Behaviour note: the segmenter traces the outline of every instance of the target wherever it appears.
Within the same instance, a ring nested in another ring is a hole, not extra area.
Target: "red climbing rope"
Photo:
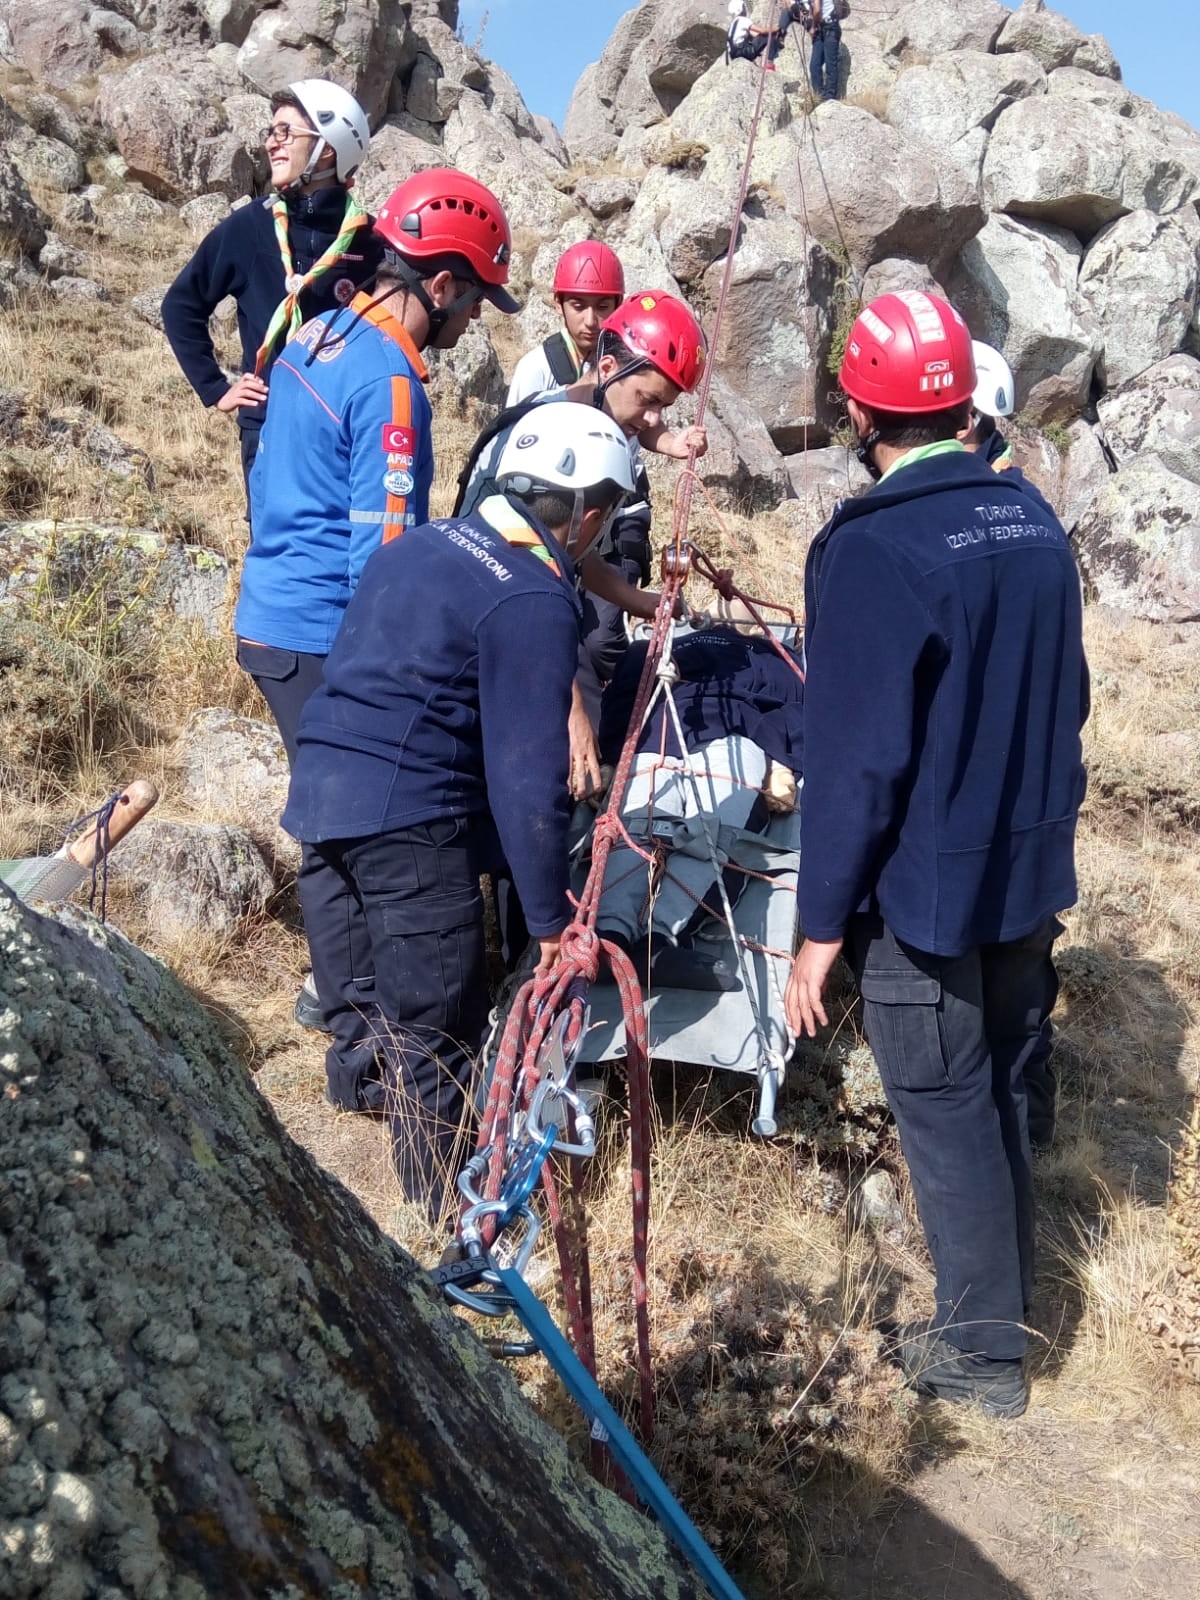
[[[625,1025],[632,1171],[633,1287],[638,1361],[640,1425],[646,1442],[653,1433],[654,1401],[648,1302],[648,1240],[652,1129],[649,1046],[642,991],[632,961],[622,949],[597,935],[596,924],[608,860],[614,845],[629,839],[619,816],[636,759],[639,733],[656,689],[659,664],[688,572],[696,555],[687,540],[697,455],[692,449],[676,495],[672,546],[664,552],[664,580],[627,735],[603,809],[594,826],[591,867],[552,971],[529,979],[518,992],[504,1029],[482,1119],[477,1149],[490,1151],[484,1198],[499,1197],[514,1112],[527,1111],[540,1077],[542,1058],[554,1028],[561,1025],[564,1054],[570,1060],[582,1034],[588,988],[598,980],[602,963],[608,967],[620,995]],[[594,1376],[596,1370],[585,1208],[582,1202],[582,1162],[571,1160],[572,1203],[564,1210],[551,1163],[542,1168],[542,1180],[559,1256],[568,1326],[575,1351]],[[734,212],[729,249],[709,340],[710,355],[697,396],[696,424],[703,423],[710,395],[714,353],[726,310],[766,85],[765,55]],[[768,606],[746,597],[705,560],[709,581],[756,609]],[[495,1217],[483,1222],[484,1244],[492,1243]]]

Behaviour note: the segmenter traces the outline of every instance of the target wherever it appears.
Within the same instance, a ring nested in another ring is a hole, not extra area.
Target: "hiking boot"
[[[295,1003],[294,1010],[294,1019],[298,1025],[309,1030],[328,1033],[325,1017],[311,972],[306,975]]]
[[[963,1352],[924,1323],[899,1329],[892,1353],[909,1383],[919,1394],[951,1403],[977,1405],[986,1415],[1012,1420],[1023,1414],[1028,1404],[1028,1391],[1021,1360],[995,1360]]]

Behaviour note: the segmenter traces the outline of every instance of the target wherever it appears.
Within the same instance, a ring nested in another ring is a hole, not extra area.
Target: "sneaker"
[[[324,1014],[311,972],[306,976],[294,1006],[294,1019],[299,1026],[314,1031],[329,1033]]]
[[[1023,1414],[1028,1404],[1028,1391],[1021,1360],[993,1360],[977,1355],[964,1353],[926,1325],[920,1324],[899,1329],[893,1354],[911,1386],[921,1395],[953,1403],[977,1405],[986,1415],[1012,1420]]]
[[[775,72],[777,68],[775,63],[768,61],[765,65],[765,70],[769,72]]]

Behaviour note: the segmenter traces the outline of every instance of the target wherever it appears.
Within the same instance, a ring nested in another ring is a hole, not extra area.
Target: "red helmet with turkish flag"
[[[557,264],[553,285],[554,295],[609,296],[624,297],[625,291],[623,267],[615,252],[603,242],[592,240],[573,245],[561,256]]]
[[[706,358],[706,343],[700,326],[690,309],[677,297],[658,291],[649,291],[629,298],[602,324],[600,354],[604,354],[603,334],[612,333],[623,342],[639,363],[650,364],[683,392],[692,392],[700,382]]]
[[[838,379],[844,393],[870,409],[905,415],[942,411],[970,401],[977,382],[971,335],[961,315],[946,300],[917,290],[881,295],[862,310],[851,329]]]

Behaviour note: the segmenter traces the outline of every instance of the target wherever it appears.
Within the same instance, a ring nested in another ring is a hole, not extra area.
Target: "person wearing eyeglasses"
[[[270,125],[260,135],[270,163],[273,195],[234,211],[208,234],[163,298],[163,328],[180,367],[203,403],[235,418],[240,431],[242,464],[247,488],[265,414],[270,368],[280,349],[308,319],[348,303],[363,284],[372,281],[381,260],[382,246],[349,186],[367,151],[370,135],[366,114],[352,95],[333,82],[313,78],[296,82],[272,96]],[[236,300],[243,369],[232,381],[218,363],[209,326],[211,315],[227,296]]]

